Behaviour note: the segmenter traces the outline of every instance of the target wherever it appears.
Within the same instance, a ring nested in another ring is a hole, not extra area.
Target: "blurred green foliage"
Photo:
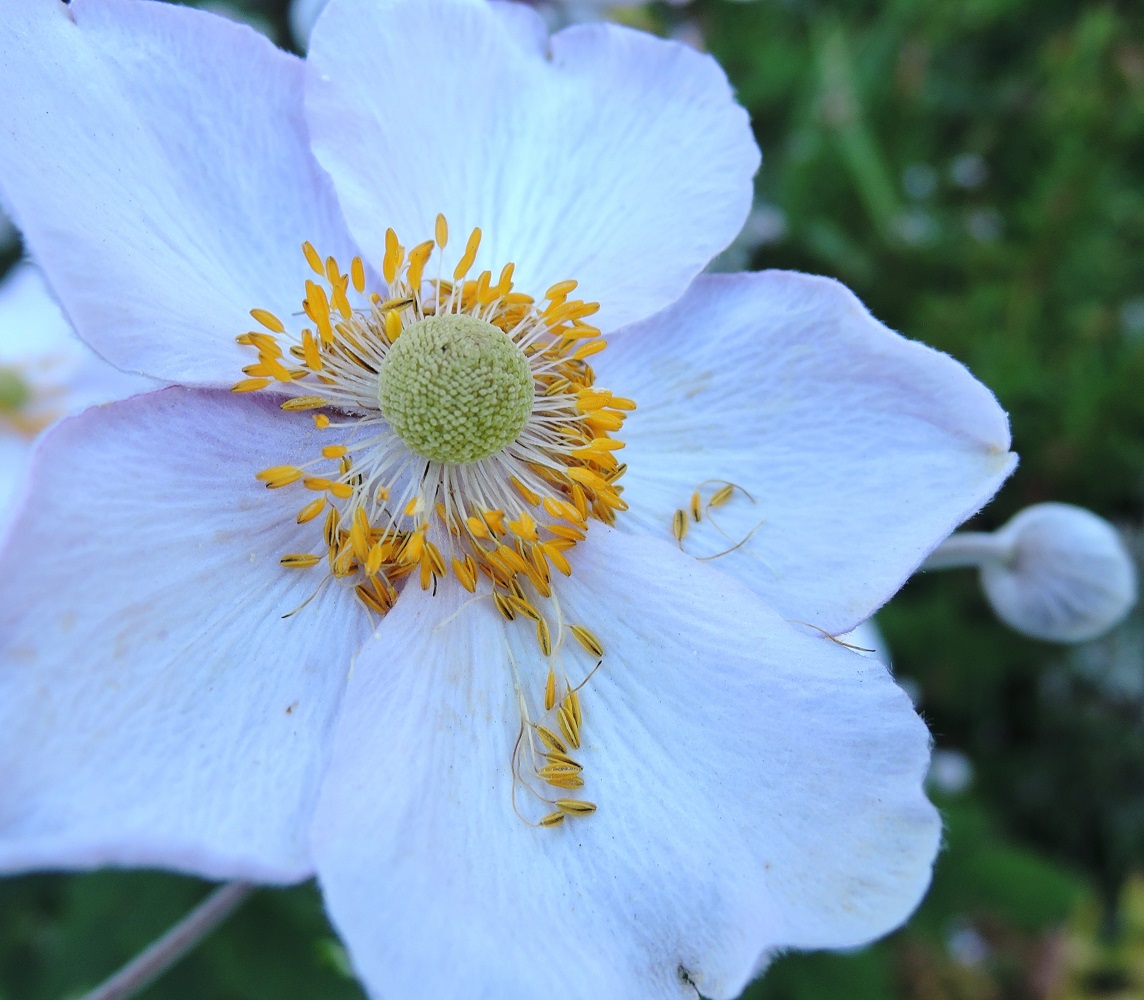
[[[1022,465],[979,524],[991,528],[1028,503],[1050,499],[1082,504],[1124,524],[1139,525],[1144,473],[1144,10],[1138,3],[1085,3],[1060,0],[755,0],[698,0],[617,11],[625,21],[702,43],[719,59],[751,114],[765,158],[748,237],[723,261],[831,274],[846,282],[887,324],[952,354],[992,388],[1010,414]],[[745,995],[753,1000],[970,1000],[1144,996],[1144,917],[1125,919],[1125,891],[1144,860],[1144,630],[1091,656],[1125,659],[1142,683],[1112,691],[1056,650],[1010,634],[992,618],[971,578],[945,575],[916,578],[880,617],[900,678],[914,685],[938,747],[962,751],[973,766],[974,784],[940,799],[948,827],[932,890],[906,929],[855,955],[786,955]],[[195,881],[158,873],[31,876],[0,881],[0,1000],[56,1000],[80,995],[154,938],[207,891]],[[361,998],[312,886],[262,893],[143,998],[176,1000]],[[285,3],[246,3],[288,45]],[[1084,939],[1089,950],[1060,944]]]

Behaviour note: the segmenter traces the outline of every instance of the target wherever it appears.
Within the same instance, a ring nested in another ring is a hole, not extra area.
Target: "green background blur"
[[[706,47],[721,61],[753,119],[765,160],[747,233],[718,263],[724,268],[791,268],[838,276],[888,325],[954,355],[994,390],[1010,414],[1021,467],[976,526],[994,528],[1023,506],[1050,499],[1088,506],[1130,531],[1139,525],[1144,478],[1144,4],[1057,0],[900,0],[836,3],[801,0],[697,0],[615,10],[616,18]],[[970,573],[941,573],[914,580],[879,617],[899,676],[915,694],[941,754],[931,788],[946,817],[946,840],[930,894],[909,925],[888,939],[858,953],[787,956],[744,995],[751,1000],[1048,1000],[1144,997],[1144,620],[1136,618],[1104,641],[1071,651],[1019,638],[993,619]],[[0,881],[0,1000],[62,1000],[82,995],[183,914],[208,890],[203,883],[162,874],[103,872],[88,875],[23,877]],[[150,1000],[362,1000],[312,885],[261,892],[192,956],[142,996]],[[245,3],[282,45],[290,45],[285,3]],[[0,266],[20,252],[8,245]]]

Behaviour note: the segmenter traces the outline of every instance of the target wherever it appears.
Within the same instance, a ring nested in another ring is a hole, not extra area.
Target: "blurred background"
[[[781,267],[831,275],[847,283],[886,324],[957,357],[994,391],[1010,414],[1021,466],[973,528],[991,530],[1031,503],[1052,499],[1086,506],[1114,522],[1142,560],[1141,505],[1144,494],[1144,4],[1050,0],[754,0],[618,6],[584,2],[540,4],[553,27],[578,19],[610,17],[708,50],[722,63],[752,117],[764,157],[754,210],[740,239],[713,265],[721,269]],[[1135,614],[1108,637],[1080,646],[1054,646],[1021,637],[995,620],[970,570],[919,575],[877,618],[894,668],[933,731],[936,751],[929,789],[945,815],[946,835],[930,895],[908,925],[886,940],[853,954],[786,955],[743,996],[749,1000],[1057,1000],[1144,998],[1144,619]],[[104,872],[0,879],[0,1000],[64,1000],[81,996],[186,912],[210,887],[194,880],[153,873]],[[363,1000],[312,886],[258,893],[229,923],[142,997],[148,1000]],[[250,22],[284,46],[301,50],[314,4],[301,0],[292,20],[287,0],[200,4]],[[0,225],[0,272],[20,257],[18,236]]]

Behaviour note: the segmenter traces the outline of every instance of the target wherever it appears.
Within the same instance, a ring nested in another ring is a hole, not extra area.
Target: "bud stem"
[[[1004,562],[1011,557],[1011,545],[1008,539],[1001,538],[998,534],[975,532],[967,532],[952,535],[939,545],[923,564],[923,570],[959,568],[975,568],[990,562]]]
[[[252,893],[254,886],[244,882],[232,882],[217,889],[185,917],[102,984],[84,996],[81,1000],[125,1000],[145,987],[170,968],[220,924]]]

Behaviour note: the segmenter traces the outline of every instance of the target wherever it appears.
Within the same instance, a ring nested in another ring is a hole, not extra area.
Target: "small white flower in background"
[[[33,442],[54,420],[92,405],[155,388],[154,381],[127,375],[98,358],[77,338],[45,286],[41,275],[31,263],[18,262],[0,282],[0,529],[4,525],[9,507],[22,481]]]
[[[1103,634],[1122,621],[1137,601],[1137,573],[1131,557],[1114,526],[1087,509],[1063,503],[1040,503],[1024,509],[993,534],[967,532],[950,537],[927,561],[926,568],[978,567],[984,593],[997,616],[1011,628],[1031,637],[1058,643],[1086,642]]]
[[[0,187],[82,336],[114,363],[181,385],[67,419],[44,438],[0,566],[0,865],[7,870],[150,864],[213,877],[288,883],[316,874],[359,976],[378,997],[731,998],[777,949],[857,946],[899,925],[926,889],[940,823],[923,793],[929,734],[882,664],[829,640],[869,617],[958,523],[982,506],[1013,467],[1007,422],[990,393],[950,359],[886,330],[838,283],[788,272],[695,277],[746,219],[759,152],[717,64],[689,48],[607,24],[547,35],[529,9],[460,0],[333,0],[317,22],[305,64],[243,28],[188,8],[117,0],[1,0],[0,81],[10,100],[0,140]]]

